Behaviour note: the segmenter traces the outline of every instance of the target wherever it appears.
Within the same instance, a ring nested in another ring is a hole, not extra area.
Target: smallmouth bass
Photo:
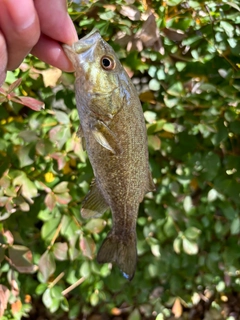
[[[70,46],[63,45],[64,50],[68,57],[74,65],[76,78],[75,84],[76,100],[80,121],[79,133],[84,140],[85,145],[94,173],[95,178],[88,193],[82,203],[81,213],[83,218],[91,218],[100,216],[110,207],[113,220],[112,229],[103,243],[97,255],[97,261],[101,263],[112,262],[118,265],[125,278],[131,280],[134,276],[137,260],[136,237],[136,222],[140,203],[146,193],[155,189],[149,168],[147,139],[146,128],[141,104],[135,88],[110,45],[103,40],[97,29]]]

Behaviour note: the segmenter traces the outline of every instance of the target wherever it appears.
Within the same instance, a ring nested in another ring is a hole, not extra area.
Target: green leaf
[[[39,155],[44,156],[46,156],[54,152],[54,148],[52,144],[49,140],[45,139],[38,139],[38,140],[36,144],[36,151],[37,151]]]
[[[92,306],[96,306],[98,304],[99,300],[99,295],[95,292],[91,294],[90,298],[90,302]]]
[[[160,120],[153,123],[147,127],[147,134],[150,135],[156,132],[158,132],[162,130],[166,122],[165,118]]]
[[[89,263],[90,262],[86,261],[81,265],[80,272],[81,276],[85,278],[88,278],[90,274],[90,268]]]
[[[190,196],[186,196],[184,199],[183,206],[185,211],[188,213],[193,209],[193,205],[192,200]]]
[[[56,193],[64,193],[69,191],[68,187],[68,183],[67,181],[63,181],[61,182],[54,187],[53,192]]]
[[[185,237],[190,240],[196,240],[199,236],[201,232],[201,230],[200,230],[195,227],[189,227],[189,229],[188,227],[184,233]]]
[[[55,194],[56,198],[56,202],[58,202],[60,204],[65,205],[69,203],[72,199],[72,198],[69,193],[65,192],[66,193]]]
[[[176,132],[176,128],[175,124],[171,123],[165,123],[163,126],[163,130],[170,133],[174,133]]]
[[[44,293],[42,297],[42,300],[44,304],[47,308],[50,308],[52,304],[53,300],[53,299],[51,295],[49,287]]]
[[[50,130],[49,134],[50,138],[51,141],[56,144],[59,149],[61,149],[66,142],[70,137],[71,135],[69,126],[59,125]]]
[[[96,247],[96,246],[92,238],[88,237],[81,237],[80,242],[80,248],[82,252],[83,255],[90,259],[93,259],[95,253]]]
[[[37,287],[35,291],[37,295],[39,295],[43,294],[43,292],[47,289],[48,285],[45,283],[40,283]]]
[[[151,250],[152,254],[156,257],[160,257],[161,255],[160,248],[159,244],[152,244],[151,246]]]
[[[161,142],[158,136],[154,135],[149,135],[148,138],[148,143],[149,149],[154,151],[159,150],[161,146]]]
[[[41,230],[41,234],[42,238],[46,241],[51,241],[54,236],[55,233],[60,222],[61,217],[56,217],[58,218],[53,218],[44,223],[44,224]]]
[[[34,183],[30,180],[29,180],[24,172],[18,171],[19,172],[14,172],[16,173],[16,177],[13,180],[13,185],[16,186],[18,185],[21,186],[21,192],[23,196],[27,199],[30,199],[37,196],[38,191]]]
[[[60,285],[57,285],[53,286],[50,290],[51,295],[53,298],[60,299],[62,298],[62,291],[63,291],[62,287],[58,286]]]
[[[176,6],[182,2],[184,0],[168,0],[166,1],[167,5],[172,6]]]
[[[55,243],[54,244],[52,248],[53,252],[53,253],[56,259],[62,261],[67,260],[68,258],[68,246],[66,242],[57,242]]]
[[[234,33],[234,28],[229,22],[225,21],[220,21],[220,25],[224,30],[229,37],[233,37]]]
[[[78,237],[77,231],[78,233],[79,229],[74,220],[74,219],[66,215],[64,215],[62,219],[62,221],[61,234],[69,239],[74,239],[72,238]]]
[[[232,221],[231,226],[231,234],[234,235],[239,235],[240,233],[240,218],[239,216],[237,217]]]
[[[153,80],[150,80],[149,85],[149,89],[155,91],[159,91],[161,86],[159,81],[155,79],[151,79]]]
[[[69,310],[69,305],[68,301],[64,296],[61,301],[60,306],[63,311],[68,312]]]
[[[58,299],[53,298],[51,305],[49,309],[51,313],[55,313],[59,308],[60,304],[60,300]]]
[[[194,255],[198,253],[198,246],[196,242],[191,241],[186,238],[183,238],[183,249],[186,253],[190,255]]]
[[[179,97],[184,93],[183,86],[181,82],[177,82],[171,86],[167,91],[167,93],[173,96]]]
[[[181,251],[182,243],[182,239],[179,237],[178,237],[174,240],[173,245],[174,250],[178,255]]]
[[[215,189],[211,189],[208,193],[208,201],[211,202],[215,201],[218,197],[218,193]]]
[[[107,21],[111,19],[115,16],[115,13],[113,11],[109,10],[110,11],[107,11],[103,13],[99,14],[100,19],[104,20],[108,20]]]
[[[240,7],[235,3],[230,1],[226,1],[225,3],[239,11],[240,11]]]
[[[216,286],[217,291],[219,292],[223,292],[224,291],[226,286],[225,287],[225,282],[224,281],[220,281]]]
[[[28,144],[30,145],[22,146],[20,147],[17,154],[20,162],[20,166],[21,168],[32,164],[34,163],[34,152],[32,144]]]
[[[70,121],[68,116],[65,112],[61,111],[59,111],[55,110],[54,113],[56,118],[60,124],[69,124]]]
[[[141,315],[138,309],[136,307],[131,313],[128,318],[128,320],[139,320],[141,319]]]
[[[51,211],[53,210],[56,204],[56,199],[55,195],[51,192],[47,194],[45,198],[44,202],[47,208]]]
[[[105,228],[106,224],[105,220],[98,218],[96,219],[92,219],[85,225],[85,229],[89,232],[94,234],[99,233]]]
[[[45,282],[47,282],[47,281],[51,275],[55,272],[56,266],[54,258],[53,253],[47,250],[41,257],[39,261],[39,270],[41,273]]]

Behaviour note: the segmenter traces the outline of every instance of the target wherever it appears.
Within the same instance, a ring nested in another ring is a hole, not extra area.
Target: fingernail
[[[71,45],[75,42],[78,41],[78,36],[74,25],[70,17],[71,16],[68,16],[69,20],[69,34],[71,29],[71,39],[69,36],[69,40],[67,44]]]
[[[13,23],[18,29],[26,29],[34,23],[35,17],[35,9],[32,1],[24,0],[18,0],[16,3],[16,0],[4,0],[4,4]]]

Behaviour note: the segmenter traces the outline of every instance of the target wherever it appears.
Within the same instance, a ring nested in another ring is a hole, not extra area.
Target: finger
[[[39,18],[42,32],[49,37],[54,39],[60,42],[69,44],[70,45],[78,40],[78,37],[73,23],[67,12],[66,0],[35,0],[35,6],[38,13]]]
[[[18,0],[16,5],[16,0],[0,0],[0,28],[4,35],[7,44],[8,56],[7,69],[10,70],[14,69],[19,66],[22,61],[39,39],[40,33],[40,27],[38,17],[32,0]]]
[[[3,35],[0,29],[0,62],[1,60],[0,67],[0,88],[3,83],[5,79],[6,75],[7,61],[7,48],[5,40]]]
[[[31,52],[34,55],[43,61],[64,71],[70,72],[74,71],[74,69],[71,63],[67,57],[66,56],[63,50],[61,45],[56,41],[42,34],[38,42],[34,47]]]

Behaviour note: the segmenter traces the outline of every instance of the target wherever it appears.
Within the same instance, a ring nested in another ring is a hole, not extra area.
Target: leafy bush
[[[27,57],[19,69],[8,73],[6,83],[0,93],[2,105],[0,116],[0,264],[0,315],[6,309],[2,319],[20,319],[36,308],[37,301],[42,300],[44,306],[58,319],[67,312],[69,319],[75,319],[80,313],[88,315],[93,311],[118,315],[127,312],[131,319],[154,316],[159,320],[168,318],[172,314],[182,317],[189,308],[196,308],[201,302],[208,301],[210,317],[214,318],[214,312],[221,313],[224,319],[235,312],[234,307],[225,307],[232,294],[239,295],[240,289],[240,217],[240,166],[239,162],[240,128],[239,60],[240,44],[240,9],[237,2],[191,1],[168,0],[162,3],[158,0],[138,2],[120,0],[116,2],[86,2],[80,7],[73,3],[69,10],[81,38],[95,26],[116,51],[138,90],[146,119],[149,141],[150,163],[157,191],[147,195],[140,207],[137,225],[139,258],[135,278],[130,284],[121,275],[118,269],[109,265],[98,265],[95,259],[96,251],[111,227],[111,216],[108,212],[101,218],[85,221],[80,216],[81,202],[87,192],[93,175],[91,167],[77,135],[79,121],[76,109],[73,87],[74,77],[48,66],[31,56]],[[45,109],[38,103],[34,99],[45,102]]]

